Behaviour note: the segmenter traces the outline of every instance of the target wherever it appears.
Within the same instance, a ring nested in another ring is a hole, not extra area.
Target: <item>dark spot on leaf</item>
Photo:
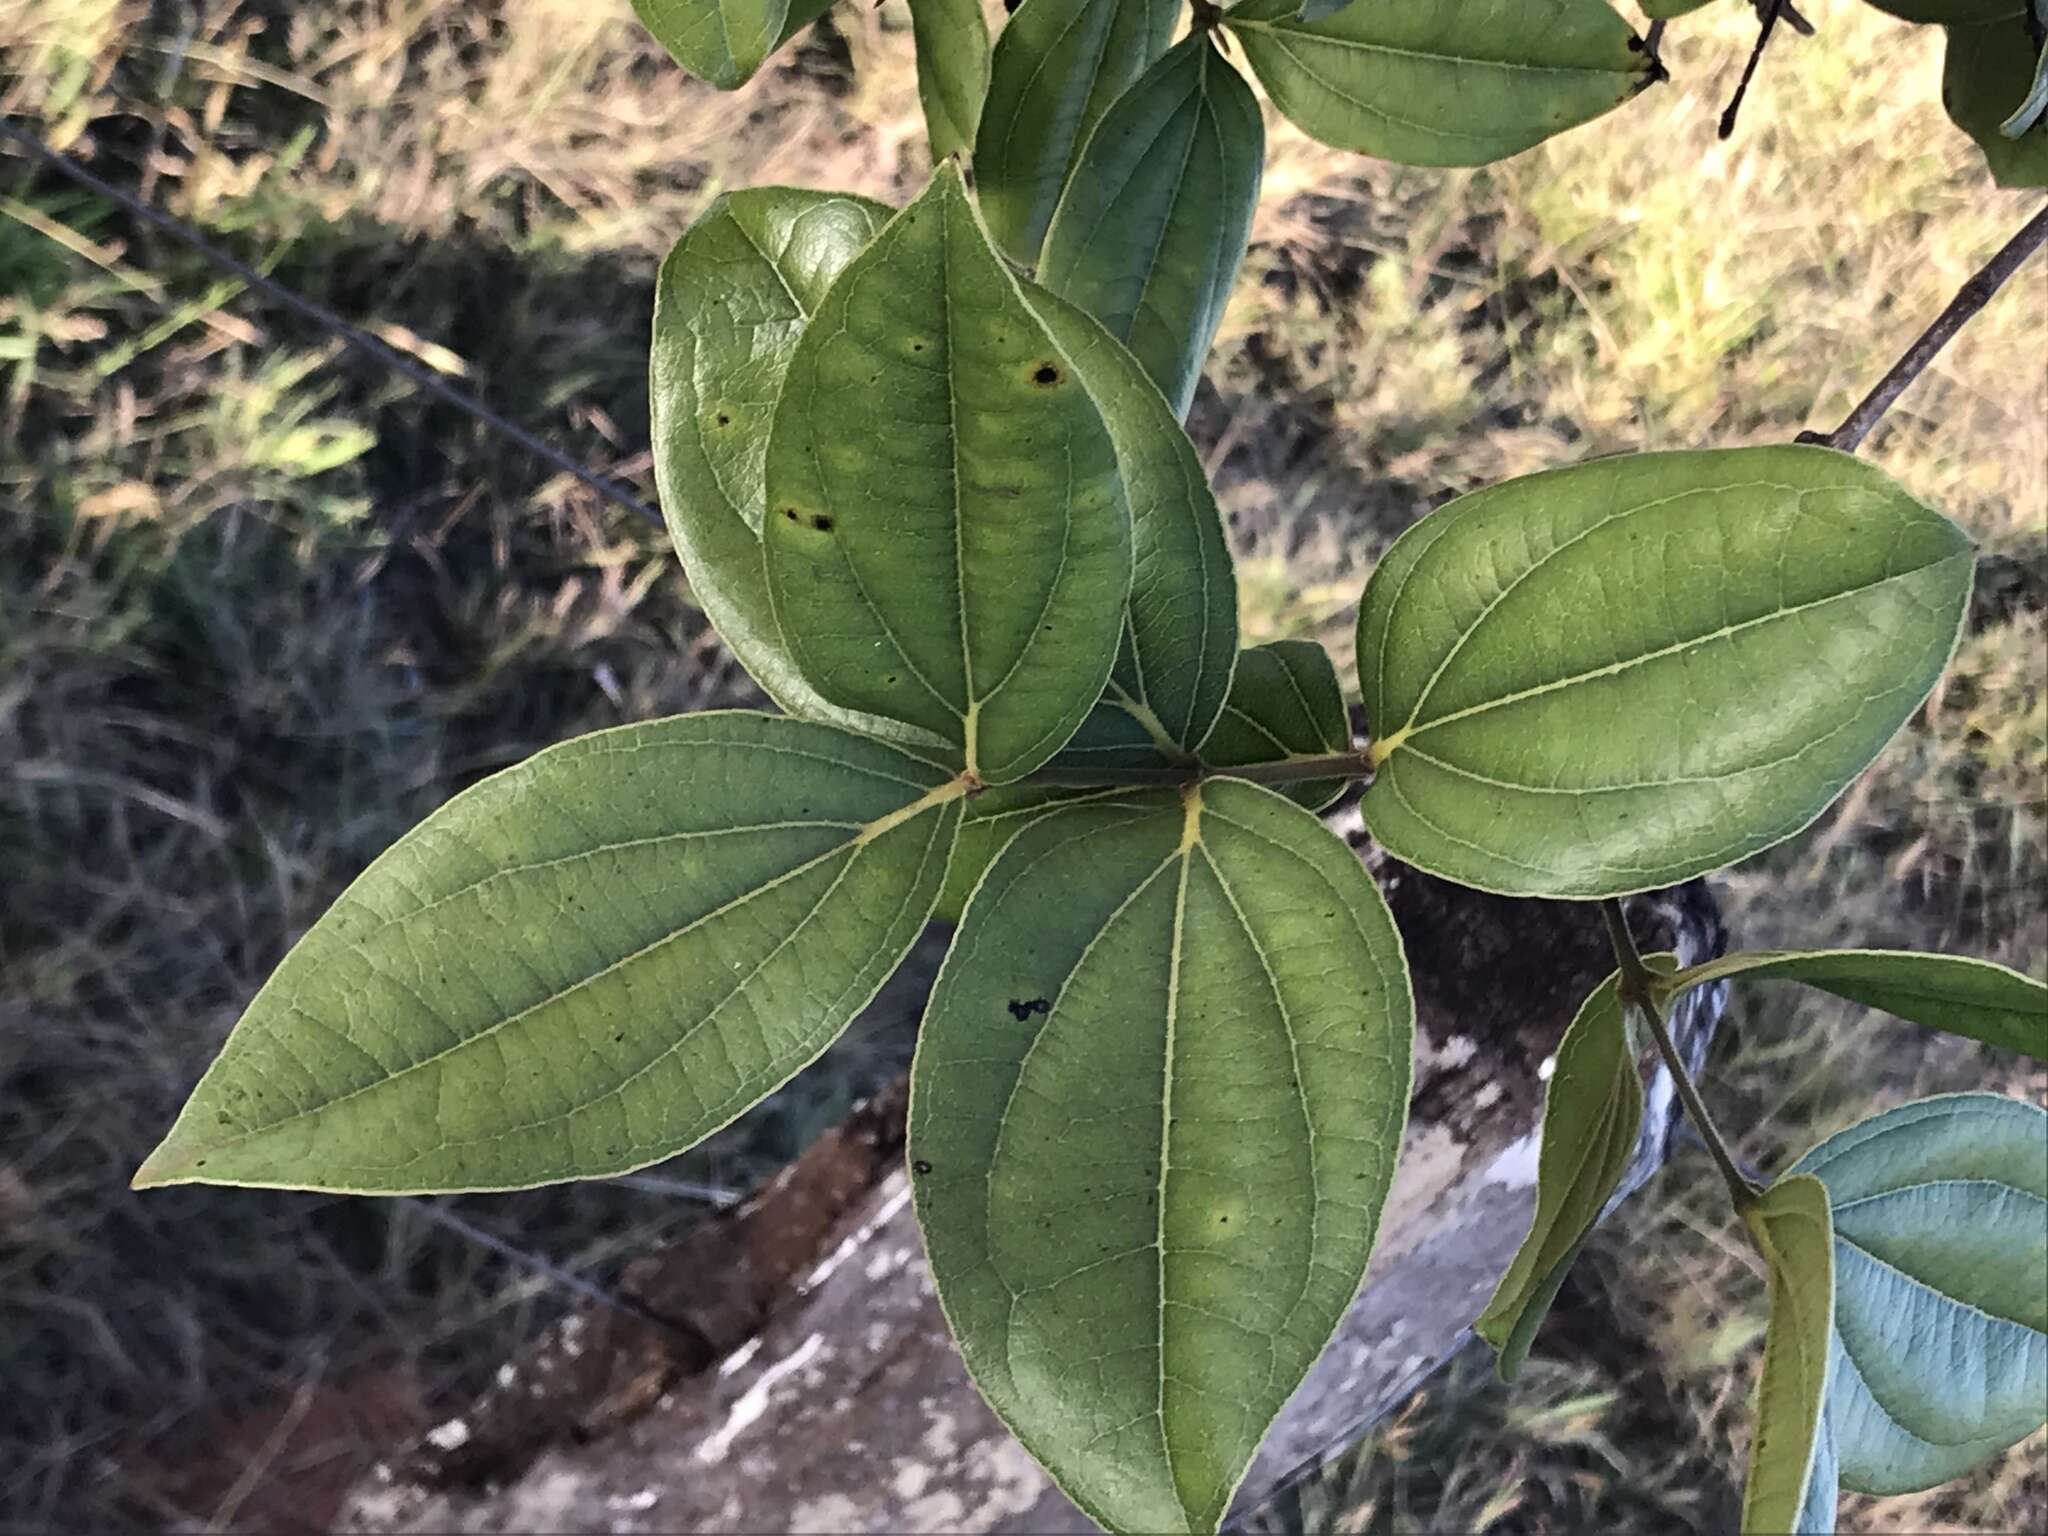
[[[1010,1012],[1017,1021],[1024,1022],[1034,1015],[1049,1014],[1051,1001],[1042,997],[1021,1001],[1012,999],[1007,1005]]]
[[[782,510],[782,515],[791,522],[801,522],[801,514],[797,508],[787,507]]]
[[[716,419],[717,425],[722,427],[730,425],[731,418],[728,413],[722,412],[718,412]]]
[[[829,533],[834,528],[834,520],[829,515],[820,513],[813,515],[810,521],[813,529],[820,532]]]
[[[912,1162],[912,1171],[919,1175],[927,1175],[931,1173],[933,1166],[929,1161],[919,1159]]]
[[[1031,376],[1032,382],[1041,387],[1049,388],[1056,385],[1061,381],[1062,375],[1056,364],[1049,360],[1038,363]]]

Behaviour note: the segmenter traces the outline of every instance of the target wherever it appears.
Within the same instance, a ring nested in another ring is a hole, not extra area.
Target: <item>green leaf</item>
[[[1834,1212],[1835,1350],[1828,1404],[1842,1484],[1858,1491],[1884,1495],[1924,1490],[1959,1476],[2042,1427],[2048,1408],[2048,1114],[2028,1103],[1991,1094],[1957,1094],[1910,1103],[1870,1118],[1822,1142],[1794,1165],[1825,1183]]]
[[[731,90],[746,82],[774,50],[829,9],[834,0],[632,0],[634,11],[653,36],[686,71],[722,90]]]
[[[2024,15],[2026,0],[1866,0],[1875,8],[1906,21],[1919,23],[1966,24],[1985,22]]]
[[[1051,812],[1016,837],[976,891],[933,995],[913,1068],[909,1153],[918,1212],[941,1301],[974,1378],[998,1414],[1082,1508],[1113,1531],[1213,1531],[1261,1436],[1348,1308],[1366,1265],[1404,1123],[1414,1016],[1398,935],[1359,860],[1306,813],[1257,785],[1216,780],[1186,794],[1157,790]]]
[[[1855,950],[1851,951],[1761,951],[1733,953],[1678,973],[1669,985],[1672,992],[1726,978],[1784,979],[1797,981],[1920,1024],[1969,1037],[1997,1047],[2048,1061],[2048,986],[2004,966],[1968,957],[1901,951]]]
[[[990,74],[990,43],[985,19],[978,0],[909,0],[916,51],[919,92],[927,128],[927,137],[934,160],[971,150]]]
[[[760,187],[722,195],[679,240],[663,264],[656,293],[651,350],[650,393],[656,477],[664,516],[697,600],[730,650],[769,696],[789,713],[929,747],[942,747],[939,739],[921,731],[830,704],[803,678],[785,647],[769,601],[761,540],[766,505],[764,469],[774,406],[791,356],[810,314],[840,272],[893,215],[887,207],[853,195]]]
[[[1066,766],[1115,761],[1121,766],[1156,764],[1190,753],[1210,731],[1228,695],[1237,647],[1237,604],[1234,567],[1221,518],[1198,454],[1165,400],[1132,354],[1083,311],[1044,290],[1027,286],[1025,296],[1076,370],[1111,434],[1131,516],[1133,571],[1123,637],[1108,691],[1059,760]]]
[[[1836,1529],[1839,1495],[1838,1463],[1830,1415],[1824,1401],[1805,1498],[1792,1529],[1801,1536],[1832,1536]],[[1833,1356],[1831,1347],[1831,1373]]]
[[[1661,887],[1750,856],[1806,827],[1877,753],[1933,687],[1959,635],[1974,569],[1966,536],[1870,465],[1827,448],[1766,447],[1625,456],[1532,475],[1457,499],[1407,531],[1373,572],[1362,601],[1357,648],[1377,775],[1363,802],[1367,825],[1393,856],[1465,884],[1504,894],[1596,898]]]
[[[919,933],[941,888],[964,785],[896,748],[820,724],[728,711],[699,714],[596,733],[547,750],[455,797],[376,860],[297,944],[256,997],[168,1135],[135,1176],[137,1187],[200,1182],[373,1193],[505,1189],[620,1172],[673,1155],[732,1120],[818,1056],[875,993]]]
[[[1204,762],[1221,769],[1323,756],[1348,750],[1351,744],[1350,722],[1334,667],[1323,647],[1311,641],[1285,640],[1252,647],[1240,653],[1228,703],[1200,751]],[[1332,779],[1289,785],[1281,792],[1309,810],[1322,810],[1342,794],[1350,780]]]
[[[2009,119],[2024,119],[2023,109],[2030,100],[2041,60],[2023,17],[2016,16],[1975,26],[1949,26],[1942,88],[1943,104],[1952,120],[1980,146],[1997,185],[2010,188],[2048,187],[2048,121],[2036,120],[2013,138],[2002,130]]]
[[[1809,1505],[1820,1444],[1829,1370],[1830,1328],[1835,1282],[1828,1190],[1817,1178],[1795,1172],[1778,1181],[1741,1214],[1753,1241],[1767,1263],[1770,1315],[1758,1388],[1741,1524],[1745,1536],[1763,1536],[1797,1530]]]
[[[1135,353],[1179,417],[1186,413],[1246,250],[1265,157],[1261,111],[1249,87],[1204,34],[1192,34],[1146,71],[1109,109],[1088,139],[1045,237],[1038,281],[1096,317]]]
[[[1653,20],[1665,20],[1674,19],[1703,8],[1714,0],[1637,0],[1637,8],[1646,17]]]
[[[1072,789],[1025,783],[1002,786],[977,793],[968,800],[962,815],[945,883],[933,915],[935,920],[958,924],[979,880],[1007,845],[1031,822],[1057,806],[1125,794],[1129,790],[1107,789]]]
[[[1356,0],[1301,0],[1296,15],[1302,22],[1311,23],[1336,13]]]
[[[1624,1007],[1618,994],[1619,976],[1611,975],[1585,1001],[1562,1038],[1545,1098],[1535,1209],[1529,1231],[1473,1330],[1497,1352],[1500,1376],[1511,1381],[1519,1371],[1537,1331],[1567,1273],[1619,1185],[1640,1139],[1644,1110],[1644,1091]],[[1662,972],[1673,968],[1673,957],[1659,955],[1647,962]]]
[[[1420,166],[1476,166],[1506,157],[1615,108],[1644,83],[1648,64],[1627,24],[1602,0],[1529,0],[1507,7],[1490,0],[1381,0],[1351,5],[1311,24],[1295,16],[1300,0],[1246,0],[1224,17],[1277,108],[1311,136],[1333,146]]]
[[[769,514],[764,532],[770,597],[793,659],[819,693],[834,704],[910,724],[960,746],[969,769],[986,784],[1012,781],[1045,761],[1073,734],[1102,692],[1117,652],[1131,580],[1131,524],[1111,437],[1086,389],[989,244],[950,161],[916,202],[894,219],[833,283],[791,357],[774,420],[766,471]]]
[[[997,245],[1015,261],[1027,267],[1033,265],[1075,158],[1095,123],[1133,80],[1166,51],[1180,16],[1180,0],[1024,0],[997,37],[973,158],[979,204]]]

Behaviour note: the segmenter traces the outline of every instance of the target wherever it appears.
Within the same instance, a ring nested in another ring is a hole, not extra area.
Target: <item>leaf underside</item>
[[[917,1207],[941,1300],[976,1382],[1000,1416],[1084,1509],[1115,1531],[1213,1530],[1266,1428],[1339,1322],[1363,1274],[1405,1118],[1413,1012],[1398,937],[1358,859],[1301,809],[1254,785],[1215,780],[1188,794],[1145,792],[1053,811],[1019,833],[976,890],[934,993],[914,1063],[909,1142]]]
[[[1618,457],[1516,479],[1453,501],[1406,532],[1372,574],[1361,607],[1357,651],[1378,772],[1363,804],[1370,830],[1397,857],[1459,882],[1503,894],[1596,898],[1665,886],[1753,855],[1807,826],[1873,758],[1933,687],[1958,638],[1973,575],[1973,549],[1961,532],[1869,465],[1824,448],[1770,447]]]
[[[1742,1217],[1767,1265],[1770,1313],[1758,1386],[1741,1524],[1745,1536],[1771,1536],[1803,1528],[1798,1523],[1813,1505],[1815,1463],[1827,1460],[1822,1441],[1829,1367],[1829,1339],[1835,1280],[1828,1191],[1817,1178],[1795,1172],[1773,1184]]]
[[[1350,749],[1350,722],[1335,669],[1325,648],[1312,641],[1288,640],[1264,643],[1240,653],[1228,703],[1200,750],[1203,761],[1219,768],[1324,756]],[[1286,785],[1280,792],[1310,810],[1324,810],[1348,788],[1349,780],[1331,779]]]
[[[2024,1101],[1987,1094],[1957,1094],[1908,1103],[1830,1137],[1794,1165],[1826,1183],[1834,1213],[1836,1300],[1829,1410],[1842,1484],[1860,1492],[1889,1495],[1923,1490],[1957,1477],[2040,1428],[2048,1411],[2048,1152],[2048,1113]]]
[[[1942,90],[1944,107],[1952,120],[1977,143],[1999,187],[2036,188],[2048,186],[2048,118],[2039,118],[2012,136],[2002,129],[2032,96],[2041,59],[2023,16],[2016,10],[2001,19],[1948,27]]]
[[[717,711],[599,732],[545,751],[457,796],[377,859],[293,949],[254,1000],[167,1137],[136,1176],[138,1186],[196,1181],[376,1193],[502,1189],[616,1173],[670,1156],[724,1125],[813,1060],[869,1000],[916,938],[941,889],[963,786],[916,757],[829,726],[740,712]]]

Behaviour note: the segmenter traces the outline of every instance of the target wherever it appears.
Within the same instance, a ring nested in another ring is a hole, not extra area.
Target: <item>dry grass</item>
[[[745,695],[656,539],[570,481],[546,473],[71,188],[0,159],[0,1380],[0,1518],[83,1528],[197,1524],[272,1509],[234,1473],[274,1453],[279,1485],[300,1488],[490,1364],[557,1299],[406,1205],[188,1190],[136,1200],[124,1178],[261,976],[357,868],[446,794],[543,743],[599,725]],[[1734,141],[1711,131],[1751,30],[1743,6],[1720,6],[1677,25],[1667,55],[1678,79],[1605,123],[1484,173],[1416,172],[1335,155],[1274,125],[1266,207],[1194,421],[1240,540],[1250,634],[1320,634],[1343,652],[1361,577],[1393,534],[1447,496],[1511,473],[1628,448],[1775,440],[1835,418],[2028,207],[1991,189],[1938,110],[1934,39],[1837,0],[1816,39],[1775,47]],[[623,0],[0,0],[0,108],[483,394],[495,406],[649,495],[643,351],[655,262],[688,220],[725,186],[780,180],[902,197],[924,171],[902,6],[849,7],[735,95],[688,84],[635,29]],[[2048,274],[2036,263],[1939,362],[1865,450],[1985,544],[1996,591],[1944,690],[1837,812],[1805,838],[1723,881],[1743,939],[1949,944],[2039,970],[2047,959]],[[1528,1386],[1508,1394],[1469,1360],[1418,1398],[1358,1461],[1309,1491],[1298,1513],[1319,1529],[1719,1529],[1726,1521],[1757,1334],[1757,1288],[1708,1185],[1681,1163],[1600,1240]],[[1978,1051],[1779,991],[1740,998],[1711,1090],[1765,1167],[1878,1102],[1986,1079],[2039,1098],[2048,1084]],[[461,1204],[465,1216],[594,1275],[696,1211],[636,1190],[597,1187]],[[694,1176],[745,1184],[901,1053],[902,1030],[868,1039],[688,1166]],[[1852,1507],[1863,1529],[2006,1528],[2048,1507],[2040,1440],[1950,1493]],[[318,1423],[341,1391],[327,1444],[265,1449],[281,1407]]]

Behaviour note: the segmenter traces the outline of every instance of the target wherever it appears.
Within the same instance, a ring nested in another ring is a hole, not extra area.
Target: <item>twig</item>
[[[1732,136],[1740,108],[1778,21],[1783,7],[1783,0],[1765,0],[1769,7],[1762,12],[1762,21],[1759,33],[1735,92],[1724,112],[1719,124],[1718,137],[1724,140]]]
[[[1854,452],[1899,397],[1960,330],[1988,302],[2029,256],[2048,242],[2048,205],[2044,205],[1956,294],[1953,299],[1832,433],[1801,432],[1794,441]]]
[[[1738,1209],[1747,1208],[1762,1192],[1745,1177],[1706,1107],[1667,1028],[1656,998],[1654,980],[1640,955],[1619,902],[1610,898],[1599,903],[1620,971],[1618,993],[1625,1006],[1634,1007],[1646,1021],[1686,1111],[1688,1119],[1711,1154]]]
[[[323,306],[304,297],[210,242],[187,224],[109,182],[10,121],[0,120],[0,133],[46,167],[118,205],[131,216],[185,244],[202,258],[404,377],[615,504],[638,515],[658,529],[664,526],[661,513],[612,479],[585,466],[452,385],[433,372]]]

